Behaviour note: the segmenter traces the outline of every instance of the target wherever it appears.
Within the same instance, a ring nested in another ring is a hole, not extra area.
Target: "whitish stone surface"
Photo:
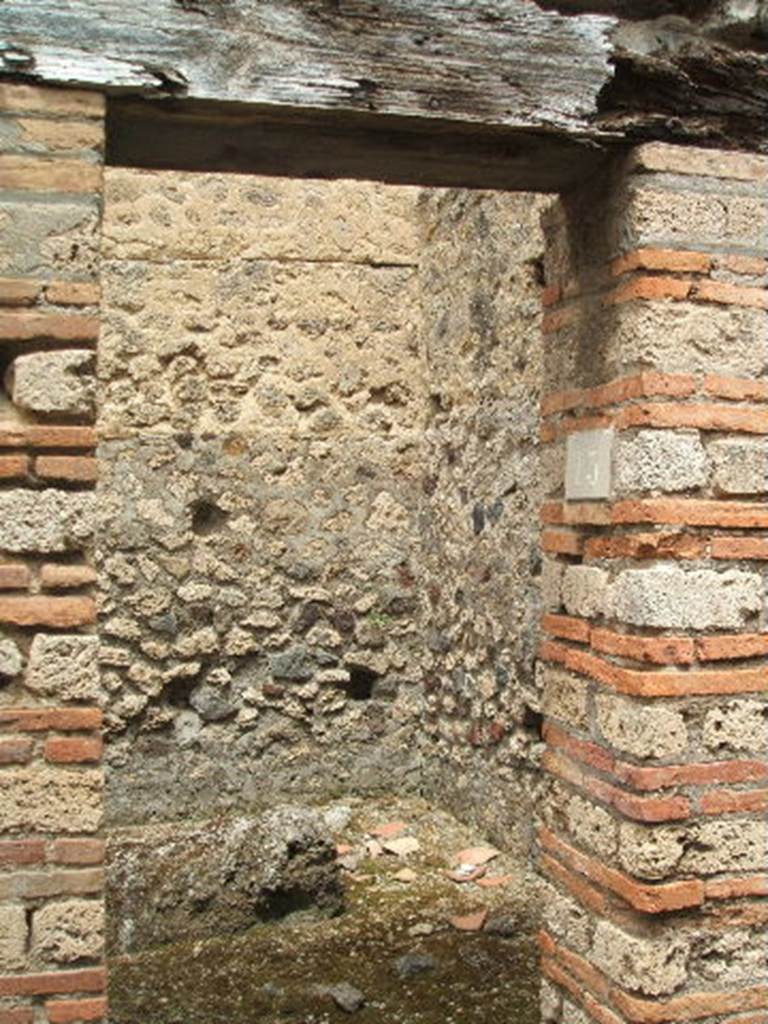
[[[92,494],[69,492],[52,489],[37,491],[16,489],[0,492],[0,549],[9,552],[61,552],[80,549],[92,535],[94,527],[94,498]]]
[[[10,833],[27,833],[31,831],[73,833],[96,831],[101,821],[103,776],[100,769],[89,769],[78,771],[35,765],[3,770],[3,798],[0,802],[0,830]]]
[[[95,353],[86,349],[71,349],[58,351],[38,352],[19,356],[14,360],[6,379],[6,386],[14,403],[21,408],[38,413],[50,414],[54,413],[69,416],[89,416],[94,412],[95,390]]]
[[[7,972],[21,970],[26,966],[26,947],[27,931],[25,909],[21,906],[7,906],[0,906],[0,970]]]
[[[620,439],[615,458],[615,475],[616,487],[619,493],[653,491],[672,493],[699,487],[706,485],[708,464],[704,448],[697,433],[680,433],[670,430],[640,430],[635,437]]]
[[[762,441],[729,440],[715,441],[707,448],[714,467],[713,480],[716,489],[723,494],[763,494],[768,492],[768,443]]]
[[[705,747],[711,752],[732,751],[746,751],[764,755],[768,750],[768,705],[755,700],[734,700],[734,701],[714,708],[705,715],[702,731],[702,739]]]
[[[0,637],[0,676],[12,678],[18,675],[21,671],[23,667],[23,657],[16,643],[8,638]]]
[[[595,566],[569,566],[565,569],[562,586],[563,603],[569,614],[589,618],[601,615],[605,609],[609,577],[605,571]]]
[[[104,907],[101,900],[70,899],[60,903],[51,903],[43,907],[34,914],[32,935],[34,954],[44,960],[52,960],[61,964],[74,962],[83,958],[95,959],[100,957],[103,949],[104,925]]]
[[[759,575],[731,569],[721,572],[710,570],[687,571],[679,567],[666,565],[648,569],[628,570],[619,575],[612,588],[613,616],[622,622],[640,626],[701,630],[716,629],[741,629],[750,616],[760,611],[762,604],[762,582]]]
[[[690,951],[689,943],[679,936],[664,940],[652,940],[632,935],[608,921],[600,921],[597,926],[593,947],[592,963],[623,987],[653,996],[668,995],[684,983],[687,976],[686,964]]]
[[[25,683],[28,688],[40,694],[65,701],[96,700],[100,695],[98,658],[99,640],[97,636],[83,635],[70,635],[37,633],[32,641]]]
[[[679,756],[686,751],[688,739],[683,714],[659,705],[642,705],[635,701],[609,695],[596,695],[595,702],[598,725],[603,736],[611,746],[640,758],[663,758]]]

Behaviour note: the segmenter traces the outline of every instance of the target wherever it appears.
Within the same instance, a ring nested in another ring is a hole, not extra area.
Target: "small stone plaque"
[[[611,493],[611,467],[614,432],[612,429],[597,429],[570,434],[567,439],[565,494],[567,500],[600,500],[609,498]]]

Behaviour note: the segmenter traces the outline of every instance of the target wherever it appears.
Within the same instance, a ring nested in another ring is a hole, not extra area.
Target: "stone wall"
[[[538,237],[532,200],[369,186],[110,170],[101,262],[98,257],[103,102],[90,94],[0,87],[0,346],[4,384],[0,433],[0,1024],[72,1024],[104,1018],[101,725],[109,729],[107,811],[112,822],[195,815],[285,796],[419,787],[524,850],[534,807],[541,809],[540,864],[549,881],[543,945],[544,1020],[553,1024],[701,1021],[705,1024],[760,1024],[768,1005],[766,974],[766,659],[768,280],[767,159],[650,145],[616,159],[603,180],[584,184],[546,214],[544,355],[538,349]],[[597,429],[610,453],[611,487],[589,501],[565,493],[566,448]],[[534,539],[533,506],[542,498],[541,564]],[[94,382],[102,274],[106,313]],[[534,667],[535,621],[541,603],[544,640]],[[101,482],[94,498],[97,396]],[[545,782],[535,775],[543,714]],[[101,615],[96,633],[95,566],[99,569]],[[534,405],[543,379],[540,441]]]
[[[104,694],[110,731],[108,810],[111,821],[204,814],[279,798],[417,785],[422,754],[418,717],[424,656],[419,625],[422,589],[418,563],[417,520],[426,393],[420,337],[416,190],[357,183],[311,183],[237,176],[181,175],[108,169],[104,241],[105,324],[100,353],[100,524],[97,555],[103,584]]]
[[[192,815],[299,794],[417,789],[466,801],[483,791],[477,819],[500,833],[529,819],[527,802],[517,803],[520,764],[531,766],[532,660],[535,648],[536,464],[540,305],[534,264],[542,243],[536,206],[519,197],[418,190],[359,182],[332,183],[107,169],[103,254],[105,320],[99,359],[100,519],[97,554],[103,588],[102,698],[110,731],[107,811],[112,822]],[[464,604],[448,582],[469,573]],[[436,748],[429,730],[439,719],[442,739]]]
[[[768,778],[766,589],[768,461],[768,302],[766,159],[650,145],[617,162],[605,179],[566,197],[549,220],[545,336],[548,393],[542,404],[548,495],[542,514],[547,587],[541,667],[549,780],[541,831],[542,867],[551,880],[544,947],[544,1021],[760,1021],[768,1005],[765,953]],[[614,482],[605,500],[563,500],[565,449],[579,434],[608,430]]]
[[[4,382],[0,400],[0,1018],[1,1024],[52,1024],[101,1019],[106,1009],[103,952],[102,740],[95,601],[92,592],[96,574],[90,563],[95,517],[93,486],[96,474],[93,367],[99,324],[98,242],[101,195],[104,102],[98,95],[4,85],[0,87],[0,359]]]
[[[421,263],[423,335],[429,387],[429,417],[425,440],[421,544],[426,595],[424,637],[428,658],[425,674],[425,731],[432,741],[429,784],[436,796],[526,858],[529,852],[540,755],[540,706],[534,671],[540,617],[538,511],[541,498],[538,431],[542,368],[540,276],[543,241],[539,217],[548,200],[508,194],[454,191],[423,194],[424,245]]]

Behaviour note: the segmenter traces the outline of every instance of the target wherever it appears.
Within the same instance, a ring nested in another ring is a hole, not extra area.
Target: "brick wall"
[[[549,220],[545,332],[548,391],[541,408],[548,499],[542,511],[547,586],[541,657],[548,787],[540,835],[541,865],[551,884],[541,940],[544,966],[543,1020],[550,1022],[764,1021],[768,998],[765,956],[768,830],[766,564],[768,557],[768,323],[768,160],[648,144],[610,169],[605,179],[564,198]],[[613,491],[609,501],[564,501],[567,436],[593,428],[613,429]]]
[[[102,803],[101,736],[93,583],[96,575],[89,562],[94,516],[92,488],[96,478],[93,371],[99,324],[98,246],[103,138],[103,99],[93,94],[0,85],[0,370],[5,381],[0,400],[0,886],[0,1024],[42,1024],[101,1020],[105,1012],[103,955],[103,842],[99,836]]]

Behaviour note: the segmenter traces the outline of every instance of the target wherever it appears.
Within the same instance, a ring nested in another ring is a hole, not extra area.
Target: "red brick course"
[[[34,748],[34,744],[31,739],[19,737],[14,737],[10,738],[0,738],[0,765],[16,763],[27,763],[32,757]]]
[[[103,753],[103,742],[100,737],[94,738],[87,737],[80,738],[51,737],[45,741],[44,754],[46,760],[53,763],[87,763],[100,761]]]
[[[106,972],[104,968],[89,968],[85,969],[22,975],[10,975],[0,976],[0,997],[9,996],[25,996],[79,993],[95,993],[104,992],[106,985]]]
[[[68,708],[38,709],[0,708],[0,729],[11,730],[22,732],[61,731],[89,731],[101,729],[103,718],[102,712],[97,708]]]
[[[48,855],[48,860],[54,863],[69,865],[77,865],[86,866],[103,864],[105,856],[105,841],[98,839],[59,839],[54,841]]]
[[[30,311],[22,310],[0,313],[0,341],[58,341],[73,342],[94,341],[98,339],[100,321],[97,316],[75,313],[45,313],[34,310]],[[0,169],[0,181],[3,176]]]
[[[97,1021],[105,1017],[107,1012],[107,1002],[105,998],[82,1000],[59,1000],[46,1002],[45,1007],[49,1024],[72,1024],[76,1022]]]
[[[48,626],[58,628],[65,628],[93,624],[96,620],[96,605],[91,597],[58,597],[40,596],[18,597],[0,597],[0,623],[7,623],[19,626]]]
[[[29,448],[94,449],[97,442],[96,432],[92,427],[70,426],[28,426],[5,424],[0,427],[0,448]]]
[[[47,456],[38,456],[35,460],[34,469],[37,476],[43,479],[49,479],[80,483],[93,483],[97,480],[98,472],[98,464],[96,458],[83,456]]]

